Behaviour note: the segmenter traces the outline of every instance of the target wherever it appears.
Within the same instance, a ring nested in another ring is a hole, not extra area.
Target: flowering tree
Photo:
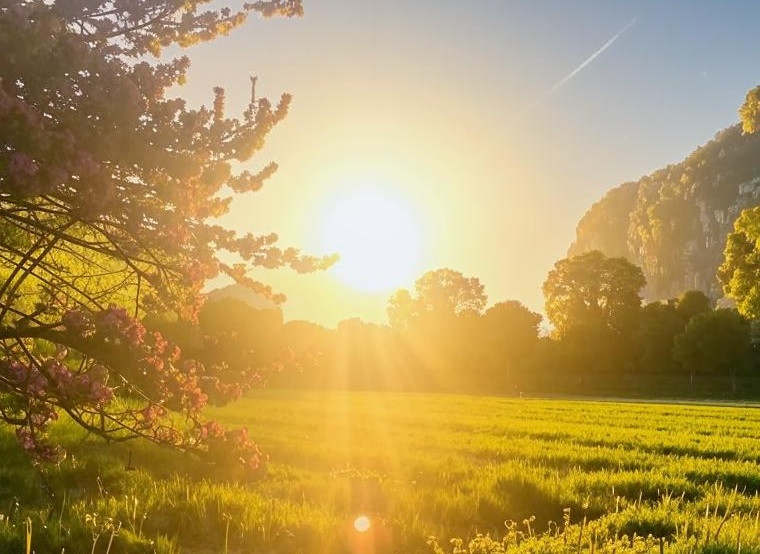
[[[61,452],[45,441],[46,425],[63,411],[88,430],[115,441],[142,436],[155,442],[215,456],[223,452],[249,467],[258,464],[258,451],[243,430],[227,431],[215,422],[203,422],[200,412],[210,397],[229,400],[256,381],[255,372],[243,372],[230,379],[227,372],[183,359],[180,351],[139,323],[146,313],[169,312],[192,319],[202,300],[200,290],[207,279],[223,274],[259,292],[280,299],[270,288],[247,277],[249,268],[289,265],[300,272],[322,267],[329,262],[275,246],[276,236],[240,236],[212,221],[227,211],[232,193],[255,192],[277,167],[270,163],[257,173],[233,171],[233,164],[246,161],[261,148],[268,133],[286,114],[290,98],[284,94],[276,105],[252,92],[249,106],[238,119],[225,115],[225,90],[214,88],[212,107],[189,108],[183,99],[166,98],[167,88],[183,83],[190,61],[185,57],[162,63],[147,61],[172,43],[183,46],[215,38],[241,24],[249,14],[300,16],[301,0],[258,1],[235,10],[203,8],[210,0],[0,0],[0,385],[0,418],[14,426],[23,447],[39,459],[55,458]]]

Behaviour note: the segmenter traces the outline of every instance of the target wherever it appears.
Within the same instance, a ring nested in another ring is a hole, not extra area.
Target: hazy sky
[[[756,25],[760,18],[760,3],[745,1],[566,1],[448,0],[374,1],[305,0],[306,17],[295,20],[253,20],[229,37],[188,51],[193,63],[188,84],[178,92],[195,103],[210,103],[215,84],[227,88],[231,112],[247,103],[249,74],[259,75],[259,91],[271,97],[290,91],[295,99],[287,120],[272,132],[266,148],[253,163],[279,162],[280,170],[261,193],[237,200],[227,223],[247,232],[278,232],[282,243],[320,254],[320,230],[327,212],[354,187],[373,182],[405,200],[418,215],[421,251],[417,271],[448,267],[483,281],[490,303],[517,298],[533,310],[542,311],[541,283],[554,262],[564,256],[581,215],[608,189],[678,160],[737,120],[737,110],[747,90],[760,82],[760,59],[757,55]],[[328,325],[353,316],[384,322],[387,292],[370,295],[347,288],[332,274],[296,276],[281,270],[262,272],[260,278],[288,295],[285,318],[314,320]]]

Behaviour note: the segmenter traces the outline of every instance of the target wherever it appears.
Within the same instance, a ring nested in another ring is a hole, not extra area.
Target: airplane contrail
[[[637,18],[634,18],[619,31],[589,56],[579,65],[568,74],[556,83],[547,91],[543,94],[531,104],[523,110],[522,114],[531,110],[552,95],[574,77],[603,53],[615,42],[631,27],[636,23]]]

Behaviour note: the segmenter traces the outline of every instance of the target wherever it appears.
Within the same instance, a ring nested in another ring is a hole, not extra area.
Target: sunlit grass
[[[734,552],[738,536],[744,552],[760,551],[760,539],[756,537],[760,484],[760,411],[751,408],[633,404],[440,395],[262,391],[214,414],[229,424],[246,425],[271,457],[265,471],[253,476],[222,474],[192,458],[140,443],[104,446],[64,422],[55,430],[73,454],[58,467],[46,470],[41,478],[18,451],[9,430],[0,433],[0,551],[23,551],[26,517],[33,523],[33,543],[37,552],[89,551],[95,541],[99,553],[112,541],[111,552],[357,552],[372,548],[374,552],[434,552],[428,541],[433,534],[444,552],[451,552],[450,537],[463,537],[462,548],[479,534],[537,552],[553,552],[550,541],[597,541],[599,551],[626,535],[631,550],[635,534],[643,545],[650,533],[656,538],[650,548],[683,548],[698,538],[703,546],[727,543],[724,550],[691,549],[695,552]]]

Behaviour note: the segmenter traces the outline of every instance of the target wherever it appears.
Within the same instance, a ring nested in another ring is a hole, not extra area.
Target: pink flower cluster
[[[0,365],[0,372],[12,386],[17,390],[32,398],[44,398],[47,390],[47,381],[42,373],[31,366],[22,363],[16,360],[4,360]]]
[[[5,361],[0,364],[0,373],[15,391],[22,393],[25,397],[41,400],[59,398],[65,398],[82,404],[99,407],[104,406],[113,398],[113,390],[107,386],[108,373],[102,366],[94,365],[89,370],[76,373],[72,371],[60,360],[56,358],[48,358],[39,365],[26,365],[16,360]]]
[[[248,470],[255,470],[267,459],[250,437],[246,428],[227,430],[219,423],[215,421],[208,421],[198,426],[196,430],[196,437],[208,447],[207,455],[217,463],[234,463]]]
[[[167,412],[163,407],[153,403],[149,403],[146,407],[139,411],[142,422],[146,427],[151,427],[162,418],[166,416]]]
[[[57,419],[57,412],[47,405],[38,402],[27,405],[26,423],[17,427],[15,433],[22,448],[34,457],[35,461],[53,462],[61,460],[64,454],[60,447],[48,444],[46,440],[46,427],[50,421]]]
[[[106,413],[117,392],[138,403],[131,410],[109,415],[119,419],[118,427],[160,443],[203,453],[211,459],[224,464],[235,463],[249,469],[257,468],[264,459],[258,447],[250,438],[246,429],[227,430],[216,421],[200,422],[199,416],[212,394],[216,400],[228,400],[239,396],[257,381],[258,374],[246,371],[232,371],[224,364],[207,368],[195,360],[182,360],[180,350],[157,332],[147,332],[144,326],[122,308],[112,306],[95,314],[73,309],[63,316],[61,342],[54,356],[35,360],[30,357],[28,364],[18,360],[0,361],[0,381],[19,401],[12,418],[17,428],[17,436],[23,448],[40,460],[55,459],[61,452],[44,442],[47,423],[56,418],[59,407],[87,414]],[[169,410],[185,414],[186,420],[169,417]],[[184,427],[190,421],[192,428]],[[69,349],[77,350],[71,355]]]
[[[42,370],[56,396],[77,402],[79,404],[97,407],[102,407],[109,403],[114,397],[114,392],[108,385],[108,371],[102,365],[94,364],[87,370],[79,372],[73,372],[60,360],[56,358],[50,358],[42,364]]]
[[[112,305],[107,309],[96,314],[94,321],[99,334],[107,339],[112,338],[117,341],[126,340],[128,345],[133,346],[140,346],[143,342],[146,331],[143,325],[138,321],[130,316],[124,308],[118,307]]]
[[[64,457],[64,453],[60,447],[46,443],[40,432],[35,433],[31,428],[26,426],[16,428],[16,436],[22,448],[34,457],[36,461],[53,462],[59,461]]]
[[[145,337],[146,331],[143,325],[134,318],[130,316],[124,308],[113,305],[106,309],[91,315],[79,310],[68,311],[62,318],[62,323],[67,330],[85,338],[97,337],[107,342],[112,342],[118,345],[122,344],[133,347],[141,346]]]

